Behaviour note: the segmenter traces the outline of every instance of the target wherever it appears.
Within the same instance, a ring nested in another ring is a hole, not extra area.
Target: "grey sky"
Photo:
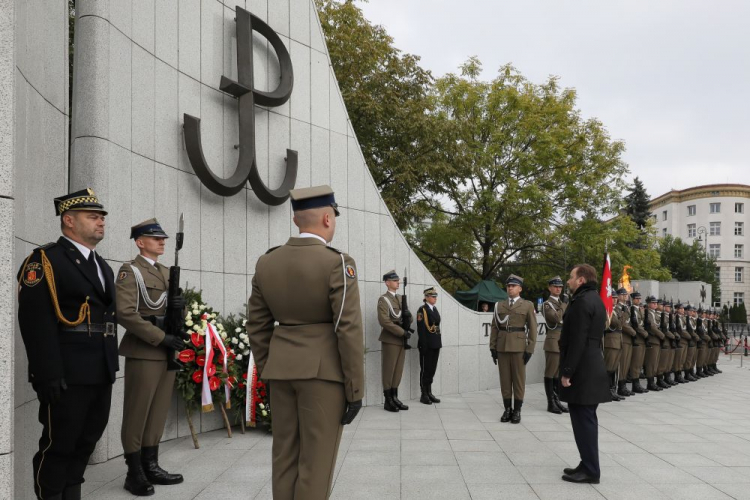
[[[652,198],[670,190],[710,183],[750,183],[750,2],[739,0],[705,1],[685,0],[462,0],[372,0],[368,3],[357,2],[371,22],[384,25],[399,49],[422,57],[422,65],[438,76],[455,71],[470,55],[477,55],[483,63],[485,79],[491,79],[501,65],[510,62],[532,81],[541,82],[550,75],[560,76],[561,85],[577,89],[578,105],[585,117],[597,117],[605,124],[613,138],[625,140],[627,150],[624,157],[630,167],[631,177],[640,176]]]

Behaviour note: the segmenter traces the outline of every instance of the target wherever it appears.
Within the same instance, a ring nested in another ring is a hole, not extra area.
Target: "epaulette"
[[[34,249],[34,251],[43,250],[47,250],[57,244],[57,242],[49,242],[49,243],[42,245]]]
[[[273,247],[267,250],[266,254],[268,254],[275,250],[279,248],[281,246],[277,246]]]
[[[337,253],[337,254],[341,254],[344,253],[340,250],[334,247],[330,246],[327,246],[325,247]]]

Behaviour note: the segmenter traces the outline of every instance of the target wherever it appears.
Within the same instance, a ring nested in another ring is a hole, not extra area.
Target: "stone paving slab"
[[[677,500],[750,499],[750,369],[750,362],[740,369],[738,357],[734,361],[722,360],[723,374],[656,393],[634,396],[622,402],[599,406],[601,479],[600,485],[573,485],[560,480],[563,467],[577,465],[579,460],[568,416],[548,414],[542,384],[528,385],[521,424],[499,423],[503,400],[498,390],[443,396],[441,404],[428,406],[410,400],[410,411],[391,414],[378,407],[366,407],[344,433],[336,466],[332,499],[481,500],[553,500],[576,499],[639,500],[658,499]],[[176,486],[156,486],[156,499],[271,499],[271,435],[251,429],[244,436],[237,431],[230,440],[222,430],[200,435],[201,449],[195,450],[190,439],[180,439],[161,444],[161,460],[166,469],[184,473],[186,482]],[[83,489],[85,499],[132,499],[122,486],[126,469],[122,458],[89,467]]]

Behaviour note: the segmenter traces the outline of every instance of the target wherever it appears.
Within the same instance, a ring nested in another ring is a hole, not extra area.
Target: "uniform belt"
[[[326,322],[322,323],[317,323],[297,324],[289,324],[279,323],[278,326],[287,327],[297,327],[313,325],[332,325],[334,324],[329,322]],[[396,323],[399,324],[400,326],[400,323]]]
[[[506,327],[508,328],[501,329],[501,331],[514,332],[525,332],[525,327]]]
[[[74,327],[67,327],[61,330],[64,332],[71,332],[102,333],[105,337],[110,336],[115,336],[116,332],[116,323],[107,322],[102,324],[94,323],[90,324],[84,323]]]
[[[622,330],[608,330],[604,333],[622,333]]]

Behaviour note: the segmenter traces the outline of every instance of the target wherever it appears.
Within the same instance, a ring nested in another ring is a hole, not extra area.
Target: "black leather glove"
[[[404,336],[407,340],[411,338],[412,335],[410,331],[409,330],[405,330],[404,332]]]
[[[494,364],[497,365],[498,355],[496,350],[490,350],[493,361]]]
[[[523,355],[524,366],[525,365],[526,365],[532,356],[532,354],[528,352],[524,352]]]
[[[354,419],[362,407],[362,400],[347,403],[346,410],[342,418],[341,423],[343,425],[347,425],[351,423]]]
[[[181,311],[185,309],[186,303],[184,296],[180,295],[176,295],[168,299],[168,305],[170,309],[180,310]]]
[[[169,334],[165,334],[164,339],[162,340],[160,345],[167,348],[172,349],[176,351],[182,351],[185,345],[182,339],[173,335]]]
[[[55,404],[61,399],[62,393],[68,388],[64,380],[65,379],[55,379],[47,381],[33,384],[33,387],[41,404]]]

